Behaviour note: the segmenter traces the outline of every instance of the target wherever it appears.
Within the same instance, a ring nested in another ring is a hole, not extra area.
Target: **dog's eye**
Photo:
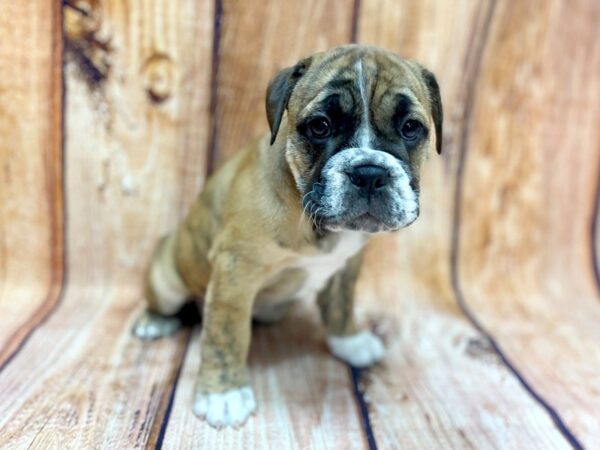
[[[421,123],[414,119],[410,119],[405,121],[401,129],[401,136],[405,139],[411,141],[417,139],[421,134],[423,127]]]
[[[328,138],[331,134],[331,125],[329,121],[326,117],[321,116],[313,119],[309,121],[308,126],[308,130],[309,128],[311,134],[314,138],[321,139]]]

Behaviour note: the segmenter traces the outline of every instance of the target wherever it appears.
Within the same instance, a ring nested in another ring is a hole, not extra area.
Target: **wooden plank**
[[[264,105],[266,89],[269,81],[281,69],[294,64],[304,56],[349,42],[352,34],[353,0],[342,0],[335,3],[310,0],[303,2],[281,2],[277,0],[258,1],[254,0],[241,2],[225,0],[223,4],[222,25],[219,49],[214,134],[214,166],[218,167],[222,162],[248,144],[250,140],[268,130]]]
[[[69,448],[143,448],[153,431],[154,421],[161,416],[177,371],[177,361],[182,359],[186,336],[182,333],[178,338],[149,343],[145,343],[130,337],[129,328],[139,311],[139,298],[133,290],[118,289],[102,287],[85,289],[68,285],[65,298],[58,309],[30,339],[27,345],[0,374],[0,406],[3,412],[0,418],[0,448],[64,449]]]
[[[592,224],[590,228],[591,232],[592,246],[593,251],[592,258],[592,264],[596,281],[596,286],[600,291],[600,166],[597,178],[597,181],[595,197],[595,211],[593,215]]]
[[[324,344],[325,337],[314,306],[301,305],[279,325],[254,327],[249,362],[251,383],[255,391],[259,409],[240,430],[230,429],[216,430],[197,418],[191,408],[196,377],[200,363],[199,329],[194,335],[178,385],[171,415],[163,444],[164,448],[193,449],[202,443],[203,448],[220,449],[238,448],[273,449],[289,448],[306,449],[366,449],[366,442],[362,431],[361,418],[352,395],[352,386],[346,366],[331,357]]]
[[[133,2],[110,0],[99,2],[74,1],[64,10],[68,43],[66,75],[66,187],[68,284],[60,305],[0,374],[0,447],[18,448],[139,448],[156,439],[185,346],[185,334],[164,342],[144,344],[130,336],[132,320],[143,308],[141,275],[156,237],[172,228],[202,184],[206,154],[210,84],[211,44],[213,25],[212,2],[152,0]]]
[[[557,430],[547,414],[520,385],[498,358],[488,340],[470,324],[458,307],[450,276],[451,234],[453,215],[453,197],[463,124],[469,97],[477,73],[492,8],[492,2],[456,2],[446,5],[431,1],[418,3],[362,0],[358,40],[383,46],[420,61],[436,73],[441,86],[445,112],[444,156],[431,155],[423,170],[421,216],[413,226],[392,236],[380,236],[369,246],[365,266],[358,286],[364,319],[387,338],[388,354],[382,366],[371,371],[365,387],[375,438],[381,448],[569,448],[568,443]]]
[[[75,268],[69,272],[69,282],[86,286],[123,285],[141,287],[140,277],[157,237],[174,228],[203,183],[205,170],[210,77],[212,26],[212,5],[191,0],[178,4],[162,0],[149,0],[134,6],[117,0],[104,2],[86,18],[69,9],[70,36],[67,57],[67,168],[69,263]]]
[[[58,299],[63,276],[62,187],[61,159],[62,155],[62,89],[61,66],[62,42],[60,20],[60,5],[52,2],[19,2],[0,1],[0,32],[0,285],[0,369],[30,333],[54,307]]]
[[[462,191],[458,254],[460,282],[467,304],[494,337],[509,359],[533,388],[560,416],[564,424],[580,443],[589,448],[600,448],[600,379],[597,375],[600,359],[597,344],[600,340],[600,294],[594,272],[591,232],[597,200],[596,195],[600,166],[600,79],[597,71],[600,66],[600,3],[588,1],[562,2],[499,3],[477,91],[486,95],[476,95]]]
[[[413,231],[395,239],[378,238],[369,248],[369,261],[378,260],[379,264],[371,263],[364,272],[359,289],[363,321],[370,325],[386,341],[387,355],[383,363],[368,373],[364,387],[374,435],[379,447],[404,449],[489,448],[522,448],[535,449],[570,448],[549,417],[524,390],[498,357],[487,338],[477,331],[451,303],[444,304],[448,280],[436,278],[430,273],[416,274],[411,265],[416,264],[422,271],[427,258],[419,259],[419,243],[431,235],[417,231]],[[393,276],[384,267],[400,267]],[[406,252],[406,258],[396,256]],[[438,297],[434,292],[441,287]]]

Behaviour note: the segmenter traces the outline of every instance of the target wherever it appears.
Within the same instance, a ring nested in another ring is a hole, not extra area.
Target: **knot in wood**
[[[168,99],[172,93],[174,80],[174,69],[172,61],[168,55],[156,53],[149,57],[143,67],[143,73],[144,87],[150,100],[156,103],[160,103]]]

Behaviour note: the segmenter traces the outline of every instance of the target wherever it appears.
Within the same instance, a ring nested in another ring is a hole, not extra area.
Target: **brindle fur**
[[[317,299],[322,319],[327,331],[328,335],[341,336],[354,334],[357,330],[355,325],[353,313],[354,301],[354,290],[361,266],[363,252],[361,251],[347,261],[344,269],[336,273],[329,281],[325,288],[318,294]]]

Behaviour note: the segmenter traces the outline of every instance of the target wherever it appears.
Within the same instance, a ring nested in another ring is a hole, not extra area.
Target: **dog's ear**
[[[442,149],[443,112],[442,104],[439,86],[435,77],[431,72],[423,68],[422,71],[422,75],[429,92],[431,107],[431,112],[436,130],[436,148],[439,155]]]
[[[297,82],[304,74],[310,65],[312,59],[309,57],[298,62],[295,66],[284,69],[277,74],[270,82],[267,90],[266,99],[266,107],[267,117],[271,133],[271,138],[270,145],[274,143],[280,126],[283,115],[286,109],[292,92]]]

